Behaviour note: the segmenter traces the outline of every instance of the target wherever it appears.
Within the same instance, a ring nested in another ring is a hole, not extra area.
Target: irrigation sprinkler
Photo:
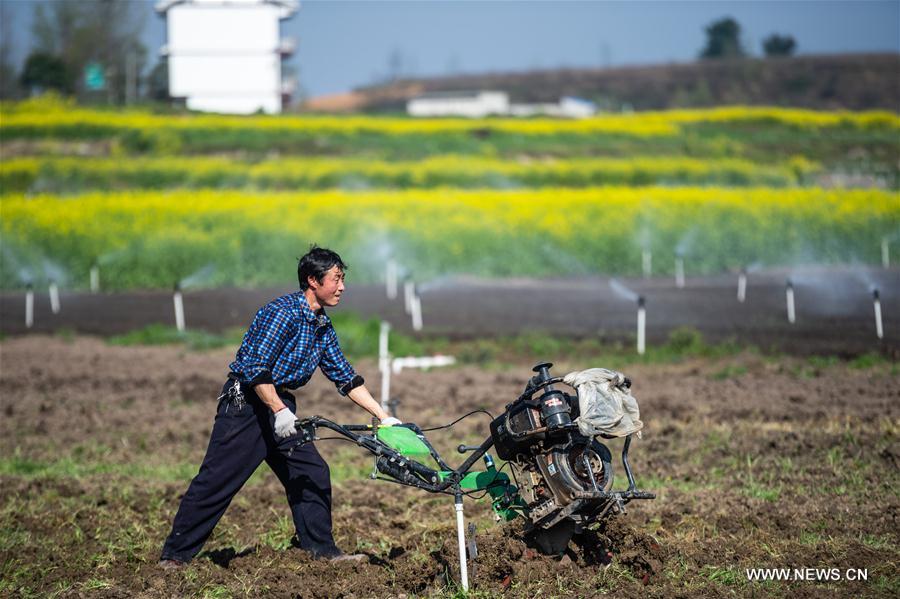
[[[390,299],[394,299],[397,297],[398,277],[398,271],[397,262],[392,259],[388,259],[386,263],[385,272],[386,295]]]
[[[872,293],[875,318],[876,334],[878,339],[883,339],[883,333],[882,316],[880,298],[880,293],[878,288],[873,288]]]
[[[786,286],[786,303],[788,323],[795,324],[795,313],[794,288],[791,279],[787,279]]]
[[[638,309],[637,318],[637,353],[642,356],[645,352],[645,340],[646,318],[645,298],[643,296],[639,296],[637,302]]]
[[[381,321],[379,336],[379,369],[381,373],[381,405],[384,410],[389,412],[392,416],[396,416],[395,404],[390,401],[390,385],[392,373],[399,374],[403,368],[415,367],[426,368],[451,365],[455,363],[455,358],[439,354],[434,356],[424,357],[415,357],[391,358],[389,351],[389,338],[391,326],[387,321]]]
[[[737,296],[737,300],[741,303],[745,302],[746,296],[747,274],[746,268],[741,268],[738,279]]]
[[[32,284],[28,282],[25,298],[25,324],[26,328],[30,328],[33,326],[34,318],[34,293]]]
[[[185,322],[183,302],[181,287],[179,283],[176,283],[174,287],[173,299],[176,327],[179,332],[184,332],[185,328]]]
[[[881,243],[881,250],[882,264],[884,268],[889,268],[890,264],[889,243],[888,237],[883,237]]]
[[[90,267],[90,287],[91,293],[98,293],[99,291],[100,280],[99,279],[99,267],[96,263]]]
[[[642,252],[642,269],[644,278],[648,278],[651,276],[652,268],[652,252],[648,249],[644,249]]]
[[[410,280],[405,280],[404,283],[404,309],[407,314],[411,314],[412,305],[412,301],[414,293],[414,283]]]
[[[410,309],[413,329],[416,331],[421,331],[423,326],[422,319],[421,297],[420,296],[417,289],[414,289],[411,301],[411,311]]]
[[[48,287],[49,296],[51,307],[51,312],[54,314],[58,314],[60,311],[60,302],[58,285],[55,281],[51,279],[49,283],[49,289]]]
[[[677,253],[675,259],[675,270],[676,288],[684,288],[685,284],[684,266],[684,262],[683,257],[680,253]]]

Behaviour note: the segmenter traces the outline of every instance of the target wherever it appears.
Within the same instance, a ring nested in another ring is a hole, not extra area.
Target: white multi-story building
[[[298,0],[162,0],[156,6],[157,12],[165,17],[167,22],[167,43],[160,51],[168,59],[169,95],[174,98],[183,98],[189,109],[212,112],[249,114],[254,112],[279,113],[290,98],[293,84],[282,79],[282,61],[294,51],[294,41],[280,38],[280,22],[296,13],[299,7]]]

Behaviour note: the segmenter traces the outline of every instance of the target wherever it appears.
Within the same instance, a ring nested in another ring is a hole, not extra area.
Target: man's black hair
[[[309,251],[299,259],[297,272],[300,289],[304,291],[309,288],[308,281],[308,277],[314,277],[316,281],[321,283],[325,274],[334,266],[338,266],[342,271],[346,271],[348,268],[337,253],[328,249],[312,245]]]

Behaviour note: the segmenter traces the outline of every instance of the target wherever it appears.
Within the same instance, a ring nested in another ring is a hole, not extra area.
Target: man
[[[343,293],[345,265],[336,252],[314,246],[298,262],[299,292],[279,297],[259,310],[243,340],[222,391],[207,452],[199,471],[183,498],[162,552],[160,566],[167,568],[183,566],[198,553],[237,492],[264,459],[284,486],[296,529],[295,543],[318,558],[334,560],[363,559],[364,555],[345,555],[336,547],[332,534],[330,473],[327,465],[312,443],[297,446],[295,398],[287,389],[296,389],[306,384],[318,366],[340,391],[386,426],[401,424],[398,419],[388,416],[367,390],[363,381],[342,354],[335,331],[323,308],[337,305]]]

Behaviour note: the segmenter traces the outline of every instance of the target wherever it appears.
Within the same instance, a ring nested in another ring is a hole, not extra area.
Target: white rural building
[[[509,96],[506,92],[484,91],[477,92],[439,92],[427,93],[407,101],[407,112],[412,116],[423,117],[446,116],[459,116],[475,118],[479,118],[491,115],[506,115],[509,110]]]
[[[510,104],[508,93],[495,91],[482,91],[478,92],[439,92],[427,93],[407,101],[407,113],[412,116],[423,117],[459,116],[477,118],[494,115],[525,117],[540,115],[569,118],[584,118],[592,116],[596,113],[596,107],[593,102],[573,97],[564,97],[557,103]]]
[[[298,0],[161,0],[156,6],[157,12],[165,17],[167,22],[167,43],[160,51],[168,59],[169,93],[172,98],[183,98],[189,109],[212,112],[248,114],[256,112],[279,113],[288,101],[293,90],[292,84],[282,81],[282,60],[293,52],[294,44],[291,40],[282,40],[280,33],[280,22],[296,13],[299,7]]]
[[[559,103],[511,104],[509,114],[513,116],[526,117],[540,115],[569,118],[586,118],[594,115],[597,111],[596,105],[593,102],[575,97],[567,96],[560,99]]]

